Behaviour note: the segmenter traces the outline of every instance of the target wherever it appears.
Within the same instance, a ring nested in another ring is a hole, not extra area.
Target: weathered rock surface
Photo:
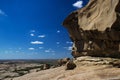
[[[120,68],[120,59],[111,58],[107,58],[95,57],[86,56],[84,57],[79,57],[75,59],[77,60],[74,60],[74,64],[75,63],[78,65],[84,65],[88,66],[93,65],[108,65],[112,67],[115,67]]]
[[[113,65],[114,63],[119,64],[120,60],[120,59],[108,58],[92,57],[86,56],[82,56],[84,57],[79,57],[73,62],[78,66],[75,69],[71,70],[65,70],[65,66],[59,67],[53,69],[49,69],[37,72],[34,72],[17,78],[12,79],[15,80],[120,80],[120,67],[119,69],[117,64],[114,68]]]
[[[120,0],[90,0],[88,4],[83,8],[73,12],[64,20],[63,25],[67,28],[70,35],[70,37],[73,42],[73,46],[72,55],[75,57],[83,56],[108,57],[120,58]]]

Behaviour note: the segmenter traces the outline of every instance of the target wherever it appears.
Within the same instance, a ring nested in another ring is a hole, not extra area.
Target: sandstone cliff
[[[64,20],[63,24],[67,29],[70,35],[71,40],[73,41],[73,45],[72,54],[74,57],[85,56],[94,56],[105,57],[109,57],[120,58],[120,0],[90,0],[88,4],[83,8],[73,12]]]

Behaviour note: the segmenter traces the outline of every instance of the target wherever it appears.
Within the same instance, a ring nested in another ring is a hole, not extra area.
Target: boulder
[[[105,57],[120,58],[120,0],[89,0],[89,3],[84,7],[73,12],[64,20],[63,24],[68,31],[70,36],[70,38],[73,42],[73,44],[72,53],[73,57],[87,56],[100,57]]]
[[[65,66],[65,70],[73,70],[76,66],[76,64],[72,61],[68,61]]]

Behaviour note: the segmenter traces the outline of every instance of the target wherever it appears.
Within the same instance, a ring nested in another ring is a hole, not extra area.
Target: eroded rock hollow
[[[109,57],[120,58],[120,0],[90,0],[88,4],[83,8],[75,11],[70,14],[64,21],[63,24],[67,29],[69,33],[71,40],[73,41],[73,45],[72,52],[73,57],[87,56],[102,57]]]

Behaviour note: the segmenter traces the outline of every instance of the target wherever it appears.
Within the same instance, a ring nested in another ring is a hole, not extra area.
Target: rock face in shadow
[[[65,70],[74,70],[72,69],[76,68],[76,64],[72,61],[68,61],[65,66]]]
[[[120,0],[90,0],[88,4],[83,8],[73,12],[64,20],[63,24],[67,29],[69,33],[70,37],[73,42],[73,46],[72,53],[73,57],[87,56],[100,57],[109,57],[120,58]]]

